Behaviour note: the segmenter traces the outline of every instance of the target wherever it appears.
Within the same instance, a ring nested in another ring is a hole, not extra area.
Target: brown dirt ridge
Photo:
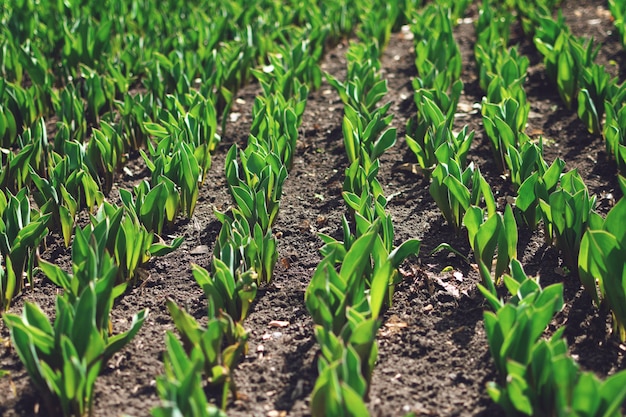
[[[392,307],[386,312],[378,334],[379,354],[368,399],[372,416],[402,416],[412,411],[421,416],[500,416],[503,412],[487,396],[485,384],[497,378],[486,340],[482,319],[485,303],[475,285],[479,278],[473,267],[457,255],[431,251],[445,241],[467,256],[472,254],[465,237],[457,237],[445,223],[428,190],[427,180],[414,172],[415,158],[403,140],[406,121],[415,114],[411,81],[415,76],[413,42],[401,31],[393,35],[383,57],[383,70],[389,89],[386,100],[392,102],[393,125],[398,128],[398,144],[381,157],[380,181],[390,199],[388,208],[393,217],[397,242],[416,237],[422,241],[421,255],[402,264],[403,282],[397,287]],[[309,96],[293,167],[284,186],[279,216],[274,231],[278,239],[279,258],[273,283],[261,289],[245,325],[250,334],[248,353],[234,374],[239,397],[231,402],[226,414],[236,417],[309,416],[309,400],[317,374],[316,358],[318,351],[311,320],[304,303],[304,291],[320,259],[318,232],[339,236],[345,207],[341,194],[344,171],[348,164],[343,147],[341,124],[344,110],[337,94],[325,83]],[[176,330],[164,303],[169,296],[200,320],[206,316],[206,299],[191,275],[191,262],[208,268],[212,249],[220,226],[213,210],[225,210],[232,204],[224,176],[224,157],[231,144],[245,145],[252,117],[251,107],[261,87],[254,82],[241,89],[232,111],[241,114],[235,122],[229,122],[191,220],[179,220],[165,235],[186,237],[183,246],[171,255],[151,260],[141,282],[115,303],[112,320],[116,328],[125,330],[133,313],[149,307],[150,315],[132,343],[113,358],[96,384],[96,417],[147,416],[159,402],[154,381],[163,371],[164,332]],[[590,135],[574,113],[565,109],[554,86],[546,79],[540,57],[516,25],[511,36],[531,62],[526,88],[532,108],[527,131],[533,137],[543,136],[548,163],[558,156],[565,160],[567,169],[578,169],[604,213],[619,196],[615,165],[608,162],[602,137]],[[542,284],[565,282],[566,308],[556,317],[553,327],[567,325],[566,336],[571,351],[583,368],[605,376],[625,367],[624,347],[611,334],[607,315],[594,309],[575,277],[563,276],[558,252],[544,243],[541,233],[521,229],[518,250],[527,273],[540,275]],[[462,77],[465,87],[454,126],[468,125],[477,132],[469,156],[478,165],[501,202],[512,192],[495,170],[480,114],[474,105],[482,99],[473,62],[474,28],[472,21],[478,14],[474,4],[454,31],[465,61]],[[617,76],[626,72],[626,54],[613,31],[605,0],[563,1],[562,12],[576,36],[593,36],[602,47],[598,59]],[[11,372],[10,379],[0,379],[0,415],[8,417],[42,416],[46,412],[14,350],[1,349],[0,368]],[[37,302],[51,316],[57,287],[38,276],[34,286],[17,299],[10,312],[20,312],[24,301]],[[133,155],[127,171],[117,179],[111,198],[117,198],[117,189],[130,187],[149,175],[139,155]],[[341,79],[345,76],[347,43],[341,43],[328,52],[321,63],[322,69]],[[68,266],[71,259],[58,234],[47,237],[46,259]],[[0,339],[8,339],[8,329],[0,323]],[[278,327],[273,321],[288,322]]]

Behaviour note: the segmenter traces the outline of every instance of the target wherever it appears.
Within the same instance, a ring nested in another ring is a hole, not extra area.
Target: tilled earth
[[[428,191],[428,183],[414,168],[416,159],[403,141],[405,121],[415,114],[411,81],[415,77],[413,41],[408,30],[394,34],[383,56],[383,70],[390,90],[385,99],[392,102],[393,123],[398,129],[398,144],[381,158],[380,181],[390,199],[389,209],[393,216],[398,243],[411,237],[423,240],[420,257],[409,259],[402,267],[403,282],[397,287],[393,305],[386,313],[378,337],[380,352],[369,396],[370,409],[373,416],[401,416],[413,410],[417,415],[450,416],[497,416],[502,414],[486,394],[485,383],[497,379],[486,341],[482,318],[485,302],[474,286],[479,278],[473,267],[459,256],[430,252],[442,242],[449,243],[463,254],[470,255],[466,236],[456,237],[443,220]],[[304,293],[313,272],[320,260],[318,232],[339,236],[342,216],[346,209],[340,194],[344,171],[348,164],[343,148],[341,128],[343,109],[338,95],[326,84],[309,96],[294,164],[285,185],[276,227],[279,256],[273,284],[261,289],[245,325],[250,333],[249,351],[235,374],[239,397],[227,409],[229,416],[309,416],[309,398],[317,375],[316,358],[318,351],[311,320],[304,304]],[[221,226],[212,211],[225,210],[232,204],[223,174],[224,155],[233,143],[245,146],[251,119],[251,106],[260,89],[254,82],[240,90],[227,131],[213,159],[213,164],[192,220],[180,220],[167,235],[186,237],[182,248],[170,255],[149,262],[142,281],[117,302],[112,313],[115,330],[125,330],[133,313],[149,307],[150,315],[132,344],[113,358],[97,383],[96,416],[145,416],[159,403],[154,380],[161,373],[165,331],[175,329],[165,306],[165,297],[172,297],[198,319],[206,315],[206,301],[190,270],[191,262],[208,268],[214,241]],[[527,133],[533,137],[544,137],[546,159],[564,158],[567,169],[578,169],[598,201],[599,210],[605,213],[620,195],[614,163],[608,161],[602,137],[589,135],[575,113],[565,109],[553,84],[546,78],[540,56],[518,26],[512,27],[512,38],[532,62],[526,86],[531,109]],[[588,296],[582,293],[577,278],[565,274],[557,251],[545,243],[541,233],[521,229],[519,252],[527,273],[540,275],[543,284],[564,282],[567,307],[557,316],[549,331],[564,324],[571,351],[583,367],[603,376],[624,368],[624,348],[610,333],[607,315],[594,309]],[[502,202],[512,190],[496,172],[476,104],[481,101],[473,58],[475,5],[454,31],[466,64],[462,76],[465,88],[456,119],[457,129],[467,124],[477,133],[469,156],[479,167]],[[562,3],[563,14],[577,36],[592,36],[603,46],[597,60],[620,77],[626,69],[626,55],[619,42],[604,1],[571,1]],[[8,417],[46,414],[15,352],[3,346],[0,350],[0,369],[10,370],[11,378],[0,381],[0,414]],[[24,300],[37,302],[52,316],[57,287],[40,277],[34,286],[17,299],[11,311],[20,313]],[[139,155],[131,155],[127,171],[119,176],[110,198],[116,200],[118,188],[128,188],[149,175]],[[347,41],[328,50],[321,68],[341,79],[345,76]],[[43,257],[67,266],[71,260],[58,235],[49,235]],[[8,339],[8,329],[0,323],[0,337]],[[285,321],[289,325],[275,328],[275,321]]]

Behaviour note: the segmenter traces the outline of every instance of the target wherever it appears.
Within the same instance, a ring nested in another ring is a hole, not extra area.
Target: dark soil
[[[386,312],[378,337],[380,354],[371,384],[370,409],[374,416],[401,416],[412,410],[418,415],[457,416],[497,416],[502,414],[486,395],[485,384],[497,378],[487,346],[482,319],[485,302],[474,286],[479,278],[472,265],[457,256],[441,252],[431,256],[431,251],[444,241],[469,256],[466,236],[456,237],[445,222],[429,194],[427,180],[414,172],[415,157],[403,142],[405,121],[415,113],[411,80],[415,77],[413,43],[408,31],[394,34],[382,60],[399,139],[397,145],[382,157],[380,179],[390,202],[398,243],[409,238],[422,239],[421,254],[402,265],[403,282],[396,288],[393,306]],[[304,304],[304,293],[314,269],[320,260],[318,232],[337,234],[345,207],[340,193],[346,163],[341,132],[342,106],[336,93],[326,83],[309,97],[294,165],[285,184],[276,230],[279,258],[273,284],[261,289],[245,326],[250,333],[249,351],[235,375],[239,395],[228,407],[229,416],[309,416],[309,398],[317,375],[316,358],[318,351],[311,320]],[[112,360],[97,382],[96,416],[146,415],[159,403],[154,380],[161,374],[165,332],[175,329],[164,303],[170,296],[197,318],[206,316],[206,301],[190,270],[191,262],[207,267],[220,225],[212,210],[226,210],[231,204],[223,174],[224,155],[233,143],[244,146],[251,121],[251,106],[260,86],[252,83],[241,90],[233,111],[239,118],[229,124],[191,220],[179,220],[168,235],[186,237],[183,247],[171,255],[149,261],[140,283],[115,303],[112,320],[117,331],[127,328],[132,314],[147,307],[151,313],[135,340]],[[540,56],[515,25],[512,38],[532,61],[526,88],[532,109],[527,132],[534,137],[543,136],[547,161],[561,156],[567,163],[567,169],[578,169],[598,201],[598,209],[605,214],[620,195],[614,163],[608,161],[602,137],[589,135],[574,113],[565,109],[553,84],[546,78]],[[565,274],[557,251],[544,243],[541,233],[521,229],[518,252],[528,273],[541,275],[542,283],[564,282],[567,307],[555,318],[554,326],[567,325],[566,336],[572,353],[583,367],[603,377],[625,367],[624,348],[610,332],[609,318],[592,307],[589,297],[582,293],[577,277]],[[477,8],[473,5],[455,31],[466,64],[462,76],[465,86],[456,123],[459,129],[467,123],[477,134],[469,157],[477,164],[501,200],[512,191],[496,171],[475,103],[482,99],[473,62],[474,26]],[[598,59],[616,75],[626,72],[626,56],[613,29],[604,1],[570,1],[563,2],[562,11],[576,36],[593,36],[602,47]],[[0,323],[0,337],[6,339],[0,349],[0,368],[10,371],[10,377],[0,381],[0,416],[46,415],[44,408],[15,352],[8,347],[8,330]],[[10,312],[19,313],[25,300],[36,302],[52,316],[57,287],[39,276],[34,286],[17,299]],[[341,43],[328,52],[321,67],[341,79],[345,74],[347,43]],[[139,155],[129,161],[130,171],[119,177],[110,198],[117,199],[117,188],[128,188],[147,175]],[[69,267],[70,256],[58,235],[49,235],[43,257]],[[272,321],[287,321],[287,327],[273,327]]]

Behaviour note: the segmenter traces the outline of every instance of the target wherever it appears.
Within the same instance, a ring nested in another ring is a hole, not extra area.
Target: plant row
[[[207,380],[209,387],[220,392],[220,409],[226,409],[229,393],[236,397],[236,388],[233,373],[247,351],[248,334],[244,327],[244,322],[256,297],[258,287],[271,283],[277,258],[277,239],[271,229],[277,218],[283,185],[293,161],[300,126],[310,88],[318,88],[321,81],[321,73],[318,65],[327,32],[314,28],[302,31],[294,29],[290,36],[290,42],[279,46],[269,55],[270,64],[262,70],[252,70],[263,88],[263,94],[256,98],[253,107],[253,120],[245,149],[240,150],[234,144],[226,155],[225,172],[229,190],[235,204],[227,213],[215,212],[222,226],[213,251],[210,272],[197,265],[192,265],[193,275],[205,294],[208,306],[208,324],[202,325],[172,300],[168,300],[167,305],[182,339],[182,344],[170,331],[166,338],[165,373],[157,382],[157,391],[164,402],[162,407],[152,411],[154,416],[193,415],[221,415],[218,410],[207,402],[202,381]]]
[[[523,87],[528,60],[508,45],[511,17],[502,6],[485,1],[476,24],[477,38],[475,49],[480,84],[486,94],[482,104],[483,123],[493,151],[496,167],[508,175],[518,195],[513,206],[508,205],[499,213],[490,187],[472,164],[466,166],[466,156],[471,140],[463,129],[457,137],[451,133],[453,115],[462,87],[453,88],[458,76],[444,74],[454,65],[440,66],[438,84],[429,83],[437,55],[429,60],[427,51],[433,50],[437,40],[446,37],[444,54],[439,48],[439,56],[447,54],[447,62],[454,63],[458,54],[451,32],[451,22],[440,16],[450,16],[446,10],[439,10],[439,20],[433,19],[436,36],[429,35],[429,26],[421,22],[415,26],[417,54],[416,65],[419,78],[415,81],[418,115],[407,124],[407,142],[431,184],[430,191],[447,221],[459,233],[465,226],[483,284],[479,287],[496,313],[485,313],[485,323],[491,352],[501,379],[489,387],[490,396],[510,415],[568,415],[574,412],[584,415],[616,415],[626,394],[622,388],[623,373],[601,382],[592,374],[582,372],[568,354],[561,328],[548,340],[539,340],[555,313],[563,307],[562,287],[555,286],[542,290],[537,281],[526,276],[517,258],[517,222],[522,221],[534,229],[543,220],[547,238],[559,247],[566,263],[573,270],[579,269],[578,254],[581,253],[581,278],[586,275],[595,293],[596,285],[604,292],[602,281],[611,263],[615,264],[611,272],[619,270],[616,280],[605,278],[612,291],[622,280],[623,260],[603,258],[608,253],[614,256],[623,248],[614,220],[622,211],[620,202],[604,222],[593,210],[595,199],[589,197],[585,185],[576,171],[563,173],[564,163],[558,159],[550,167],[543,159],[541,142],[535,144],[524,133],[529,107]],[[507,303],[498,298],[497,287],[503,280],[512,297]],[[612,237],[599,246],[594,242],[606,233]],[[594,219],[593,229],[586,233],[588,217]],[[423,88],[438,85],[434,92]],[[581,238],[585,243],[580,251]],[[443,248],[454,249],[443,243]]]
[[[311,397],[311,411],[313,416],[369,416],[366,404],[371,378],[378,353],[376,334],[381,322],[381,312],[384,305],[390,305],[397,278],[397,268],[406,257],[419,251],[420,241],[409,240],[394,248],[394,233],[392,219],[385,209],[387,202],[377,178],[380,156],[396,142],[396,129],[388,127],[393,117],[389,113],[390,104],[380,104],[387,91],[387,82],[382,78],[380,70],[380,54],[399,15],[392,5],[373,2],[371,8],[366,11],[357,35],[360,40],[351,42],[347,54],[348,66],[346,78],[343,82],[326,73],[327,79],[339,94],[344,106],[343,141],[349,165],[346,169],[342,195],[348,208],[348,217],[343,217],[343,241],[328,235],[319,235],[325,244],[321,249],[322,259],[315,271],[305,294],[305,302],[315,324],[315,336],[322,350],[317,363],[319,373]]]
[[[211,274],[197,266],[192,271],[209,298],[209,324],[205,332],[194,319],[169,300],[168,307],[183,336],[183,345],[172,335],[167,336],[166,374],[157,385],[165,406],[153,411],[157,416],[175,412],[220,414],[206,402],[201,383],[204,370],[211,385],[222,388],[222,408],[234,386],[231,373],[247,347],[243,322],[259,284],[269,282],[276,259],[276,241],[271,230],[277,211],[281,188],[291,161],[309,86],[318,87],[322,77],[316,65],[326,44],[346,25],[352,25],[351,11],[333,3],[311,9],[295,4],[289,9],[267,7],[277,2],[259,2],[258,8],[247,11],[234,2],[218,6],[173,4],[183,17],[187,12],[204,31],[184,40],[178,34],[191,30],[176,17],[126,26],[138,13],[126,10],[113,30],[120,31],[105,48],[115,48],[120,38],[132,43],[133,51],[98,51],[98,38],[109,35],[108,13],[95,4],[81,6],[68,2],[49,6],[50,16],[34,9],[27,20],[18,6],[3,10],[2,22],[19,27],[12,37],[4,37],[1,88],[3,154],[0,201],[3,267],[0,271],[1,308],[7,309],[14,295],[24,287],[24,275],[33,286],[32,275],[38,269],[66,292],[57,298],[56,317],[52,325],[37,305],[27,303],[21,316],[4,314],[14,347],[44,399],[50,414],[77,415],[93,414],[94,382],[109,358],[137,333],[148,312],[137,314],[129,331],[114,337],[108,316],[114,299],[124,294],[127,284],[136,281],[138,268],[152,256],[165,254],[181,246],[182,237],[167,245],[158,237],[181,213],[192,217],[200,188],[211,165],[211,155],[220,140],[217,130],[221,113],[222,135],[233,94],[253,73],[264,86],[265,96],[255,101],[254,124],[247,149],[240,152],[233,146],[226,159],[228,186],[238,207],[228,213],[215,213],[223,225],[216,245]],[[105,201],[129,154],[138,150],[151,174],[131,191],[120,189],[121,208]],[[76,36],[90,54],[70,63],[67,55],[43,54],[48,42],[60,44],[64,40],[40,38],[56,18],[74,26],[64,34]],[[57,231],[72,250],[73,274],[68,274],[37,256],[49,231]],[[140,66],[117,73],[107,72],[95,61],[118,62],[119,53]],[[82,228],[75,225],[80,209],[89,209],[89,224]],[[51,129],[44,119],[56,113],[55,139],[47,141]],[[131,55],[141,53],[147,58],[144,62]],[[130,93],[131,86],[148,92]],[[86,66],[87,60],[103,74]],[[61,66],[60,75],[49,68]],[[261,63],[265,71],[251,69]],[[93,27],[101,30],[94,40]],[[165,41],[155,33],[165,31]],[[39,209],[30,206],[31,196]],[[160,29],[159,23],[174,25]],[[334,19],[323,19],[326,12]],[[129,7],[141,9],[135,2]],[[148,37],[152,47],[143,42]]]

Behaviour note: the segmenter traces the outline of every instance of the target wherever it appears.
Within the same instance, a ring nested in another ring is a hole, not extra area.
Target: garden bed
[[[423,242],[419,258],[410,258],[401,266],[402,282],[396,289],[393,306],[386,312],[378,334],[379,354],[369,396],[369,407],[373,416],[400,416],[412,411],[418,415],[457,416],[493,416],[502,414],[486,394],[485,384],[497,378],[481,321],[485,304],[475,285],[479,277],[474,267],[459,256],[442,252],[430,254],[440,243],[448,243],[464,255],[472,254],[465,236],[456,236],[444,220],[429,193],[427,180],[418,172],[415,157],[403,140],[405,122],[416,113],[411,82],[415,75],[413,41],[408,30],[394,33],[381,61],[389,91],[384,100],[392,102],[393,125],[398,128],[399,143],[381,157],[380,181],[389,200],[388,209],[393,217],[397,242],[416,237]],[[316,358],[319,349],[313,334],[313,324],[304,302],[304,292],[319,261],[320,231],[340,238],[345,205],[341,196],[344,169],[349,165],[343,147],[341,124],[344,109],[336,92],[325,83],[309,96],[293,166],[284,186],[280,212],[273,230],[278,239],[278,260],[272,284],[262,288],[244,325],[249,332],[249,351],[235,373],[238,395],[227,407],[228,416],[309,416],[309,399],[317,375]],[[175,329],[164,301],[169,296],[199,319],[206,316],[206,299],[191,275],[191,262],[208,268],[213,246],[221,225],[212,212],[226,210],[232,203],[224,176],[224,156],[233,142],[244,147],[252,120],[251,107],[261,87],[254,82],[239,90],[224,137],[213,158],[213,165],[203,188],[192,220],[180,220],[165,234],[186,237],[183,246],[168,256],[151,260],[135,287],[117,301],[113,311],[113,326],[124,330],[132,313],[147,307],[151,313],[134,341],[112,359],[96,384],[96,416],[145,415],[159,403],[154,381],[162,372],[165,331]],[[605,214],[620,195],[614,163],[609,162],[602,137],[589,134],[574,112],[565,109],[553,84],[546,78],[540,56],[516,25],[511,35],[531,61],[526,89],[531,108],[527,132],[532,138],[544,137],[545,159],[564,158],[567,169],[577,169],[598,201],[599,210]],[[564,282],[566,306],[553,325],[565,325],[569,349],[583,368],[605,376],[625,367],[624,348],[610,332],[609,317],[592,306],[590,297],[582,292],[578,279],[568,274],[556,250],[545,243],[541,233],[521,229],[518,252],[527,273],[541,276],[542,284]],[[459,128],[466,124],[477,133],[468,157],[478,165],[501,203],[512,193],[507,182],[497,174],[476,104],[482,100],[473,61],[474,25],[478,7],[474,4],[454,31],[464,59],[462,78],[465,86],[454,125]],[[623,80],[626,55],[614,33],[604,1],[563,1],[562,12],[576,36],[593,36],[602,47],[598,60]],[[7,416],[29,416],[46,414],[15,352],[3,348],[0,357],[0,369],[10,370],[10,387],[0,390],[0,414]],[[36,302],[51,316],[58,288],[39,276],[32,287],[16,300],[10,311],[19,312],[25,300]],[[117,200],[119,188],[129,188],[150,175],[138,153],[119,176],[110,197]],[[345,75],[347,42],[342,42],[328,50],[320,66],[341,80]],[[69,267],[70,257],[58,234],[50,234],[41,257]],[[8,339],[8,329],[0,323],[0,337]]]

